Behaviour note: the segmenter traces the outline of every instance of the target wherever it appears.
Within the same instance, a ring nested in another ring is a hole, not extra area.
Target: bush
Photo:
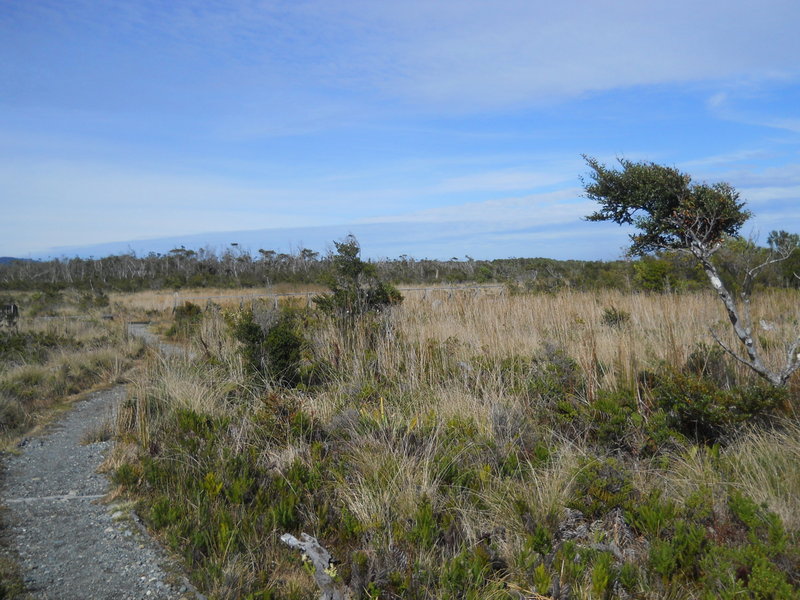
[[[743,423],[766,418],[773,414],[776,408],[785,403],[788,393],[785,388],[762,385],[743,386],[728,390],[721,389],[711,380],[701,377],[676,373],[667,373],[658,377],[653,391],[657,405],[667,412],[670,426],[687,436],[704,443],[713,443],[718,441],[734,427]]]
[[[402,295],[393,285],[379,280],[374,265],[360,260],[360,245],[354,236],[350,235],[343,242],[334,242],[338,253],[331,258],[332,268],[326,278],[326,282],[332,293],[325,296],[317,296],[314,300],[317,306],[325,313],[335,317],[344,324],[351,324],[362,315],[371,312],[379,312],[389,306],[402,302]]]
[[[188,339],[196,332],[202,320],[202,311],[201,307],[188,301],[174,309],[174,323],[166,333],[166,336],[170,338],[177,338]]]
[[[629,509],[633,504],[636,494],[628,472],[620,462],[613,458],[585,460],[576,472],[572,489],[572,499],[567,503],[569,507],[580,511],[589,518],[600,518],[614,508]]]
[[[300,372],[301,352],[305,342],[300,332],[299,313],[296,309],[287,308],[277,312],[271,312],[265,315],[255,315],[252,309],[240,311],[229,316],[228,321],[233,335],[241,344],[241,352],[245,361],[253,371],[270,377],[273,381],[281,385],[294,386],[300,381]]]
[[[621,328],[629,322],[631,317],[630,313],[612,306],[605,309],[601,318],[601,324],[614,328]]]
[[[0,392],[0,434],[5,435],[13,432],[27,423],[28,418],[20,403],[15,399],[8,397],[5,392]]]
[[[731,367],[729,357],[722,348],[716,345],[710,346],[701,342],[690,354],[682,370],[687,374],[705,378],[713,382],[720,387],[729,388],[733,386],[736,380],[734,369]]]

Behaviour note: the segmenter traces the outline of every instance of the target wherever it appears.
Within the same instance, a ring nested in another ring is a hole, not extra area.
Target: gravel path
[[[8,527],[5,532],[11,550],[16,553],[30,592],[35,598],[74,600],[168,599],[193,598],[200,597],[169,561],[160,547],[147,536],[134,514],[117,506],[98,501],[110,489],[107,476],[95,472],[113,442],[103,442],[81,445],[86,432],[95,431],[112,417],[115,405],[125,397],[124,386],[90,394],[43,435],[25,440],[20,455],[6,457],[0,491]]]

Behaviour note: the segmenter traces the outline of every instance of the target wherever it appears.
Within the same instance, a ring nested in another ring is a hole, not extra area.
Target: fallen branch
[[[301,541],[290,534],[286,533],[281,536],[281,541],[293,548],[302,552],[303,563],[313,568],[313,576],[322,593],[320,600],[346,600],[347,596],[342,585],[336,581],[337,572],[330,553],[313,537],[305,533],[301,533]]]

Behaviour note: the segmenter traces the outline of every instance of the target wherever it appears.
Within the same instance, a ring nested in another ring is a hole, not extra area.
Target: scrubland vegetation
[[[0,287],[12,290],[103,290],[110,295],[115,292],[163,291],[205,288],[214,288],[214,292],[244,288],[268,288],[271,292],[298,291],[301,285],[323,290],[333,257],[305,249],[290,254],[261,249],[254,254],[242,249],[229,249],[222,252],[177,248],[167,253],[138,256],[131,254],[91,259],[66,257],[44,261],[14,261],[0,265]],[[616,289],[636,291],[674,291],[707,289],[707,281],[702,272],[688,256],[673,252],[665,252],[636,260],[597,261],[557,260],[546,258],[513,258],[490,260],[455,257],[449,260],[417,259],[405,256],[373,261],[377,274],[383,279],[399,285],[448,285],[466,283],[504,283],[523,290],[538,291]],[[800,271],[800,251],[796,251],[790,259],[763,275],[762,284],[772,287],[799,287],[800,283],[792,274]],[[726,260],[731,260],[735,252],[727,252]]]
[[[50,293],[67,285],[109,290],[117,311],[153,319],[167,308],[171,322],[160,325],[162,334],[192,349],[181,355],[148,354],[134,375],[116,420],[117,447],[107,463],[120,492],[130,496],[155,534],[184,560],[196,583],[213,598],[314,598],[323,578],[333,586],[323,598],[727,599],[784,600],[800,597],[800,344],[798,316],[800,236],[772,231],[764,248],[737,235],[750,214],[729,184],[697,184],[674,168],[622,160],[618,171],[586,158],[593,172],[584,189],[602,207],[587,219],[635,226],[630,253],[639,259],[604,263],[538,259],[362,262],[357,241],[349,236],[323,259],[306,249],[291,257],[260,249],[258,260],[234,247],[220,257],[179,248],[163,256],[13,263],[0,273],[5,282],[46,281]],[[120,291],[209,286],[265,286],[272,298],[201,304],[156,292],[119,298]],[[337,560],[321,567],[280,542],[281,534],[312,534]],[[387,283],[503,282],[490,293],[476,289],[405,290],[405,297]],[[277,301],[277,282],[327,287],[324,295]],[[39,386],[37,374],[20,376]]]
[[[110,313],[109,301],[105,295],[71,291],[63,292],[42,292],[16,293],[13,298],[24,308],[18,329],[0,328],[0,442],[6,446],[51,417],[52,409],[61,407],[66,400],[95,386],[119,383],[135,357],[143,353],[142,343],[128,339],[122,322],[102,318]]]
[[[707,332],[710,325],[726,333],[725,313],[712,293],[644,294],[566,291],[551,293],[416,292],[356,314],[286,303],[276,310],[271,302],[177,311],[175,331],[192,345],[194,358],[149,356],[135,377],[117,420],[119,444],[112,462],[115,483],[139,502],[140,512],[157,535],[186,561],[196,582],[214,598],[318,598],[310,563],[278,541],[283,532],[313,534],[338,562],[329,570],[353,598],[792,598],[800,594],[800,428],[797,424],[798,381],[783,387],[768,386],[722,352]],[[783,360],[783,342],[797,326],[795,290],[767,290],[754,297],[755,317],[771,325],[758,334],[768,360]]]

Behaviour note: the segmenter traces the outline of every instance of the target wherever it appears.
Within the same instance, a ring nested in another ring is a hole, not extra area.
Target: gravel
[[[0,491],[4,512],[6,544],[18,560],[30,594],[37,598],[74,600],[178,599],[201,598],[162,549],[146,533],[134,513],[123,505],[102,503],[101,499],[109,490],[109,479],[96,471],[113,443],[108,441],[82,445],[86,432],[96,431],[112,417],[115,405],[125,397],[125,387],[120,386],[90,394],[44,434],[22,441],[20,454],[6,457]]]

